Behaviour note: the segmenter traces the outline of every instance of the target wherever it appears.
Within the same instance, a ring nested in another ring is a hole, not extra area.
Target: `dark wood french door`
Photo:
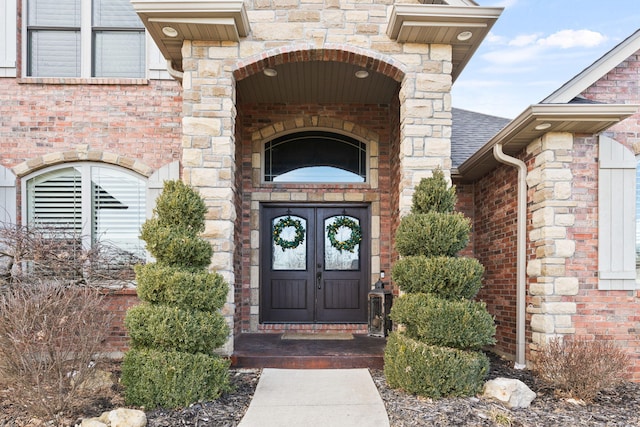
[[[366,322],[367,293],[370,288],[369,279],[369,241],[369,209],[365,206],[344,205],[338,206],[286,206],[264,205],[261,210],[261,295],[260,318],[263,323],[351,323]],[[361,232],[361,239],[358,244],[354,244],[357,239],[352,238],[354,229]],[[332,243],[329,235],[331,230],[334,238]]]

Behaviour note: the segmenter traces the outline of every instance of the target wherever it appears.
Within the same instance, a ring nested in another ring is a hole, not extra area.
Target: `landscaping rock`
[[[501,378],[497,378],[486,382],[484,389],[484,397],[492,398],[501,402],[509,408],[527,408],[536,397],[536,393],[531,390],[528,386],[521,381],[516,379]]]
[[[120,408],[108,412],[104,412],[99,418],[84,419],[78,427],[145,427],[147,424],[147,420],[146,415],[143,411],[124,408]]]

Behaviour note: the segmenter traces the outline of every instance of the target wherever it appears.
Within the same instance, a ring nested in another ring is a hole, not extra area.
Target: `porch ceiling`
[[[640,106],[636,105],[608,104],[537,104],[532,105],[500,131],[479,150],[459,167],[456,175],[466,181],[472,181],[481,177],[495,168],[498,164],[493,155],[493,145],[502,144],[505,154],[516,155],[534,140],[550,132],[566,132],[578,134],[597,134],[635,113]]]
[[[356,72],[364,70],[360,66],[334,61],[306,61],[280,64],[271,68],[277,72],[277,76],[269,77],[263,73],[257,73],[238,82],[237,87],[238,103],[302,103],[311,101],[320,103],[389,104],[397,94],[399,83],[392,79],[374,71],[368,71],[368,75],[365,79],[356,77]]]

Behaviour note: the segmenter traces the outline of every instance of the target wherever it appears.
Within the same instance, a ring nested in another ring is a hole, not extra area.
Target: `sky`
[[[513,119],[532,104],[538,103],[579,73],[640,28],[640,0],[475,0],[481,6],[504,7],[502,14],[454,84],[452,94],[454,107]]]

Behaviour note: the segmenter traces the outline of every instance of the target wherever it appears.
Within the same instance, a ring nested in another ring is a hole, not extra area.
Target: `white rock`
[[[484,397],[492,398],[501,402],[509,408],[527,408],[536,397],[536,393],[531,390],[526,384],[516,379],[499,378],[486,382],[484,389]]]
[[[120,408],[109,412],[107,418],[110,427],[146,427],[147,421],[145,413],[141,411],[124,408]]]
[[[83,419],[79,427],[108,427],[108,425],[102,422],[96,418],[92,418],[90,419]]]

